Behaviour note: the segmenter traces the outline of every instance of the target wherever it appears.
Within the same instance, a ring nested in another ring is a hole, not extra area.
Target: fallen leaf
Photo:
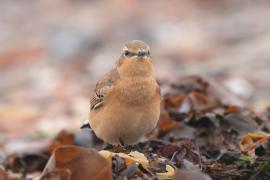
[[[192,91],[194,92],[192,92],[186,97],[189,98],[191,104],[190,107],[191,105],[191,110],[196,111],[194,112],[199,112],[207,110],[214,107],[215,106],[215,102],[214,102],[207,96],[208,95],[200,92]]]
[[[127,166],[128,166],[136,162],[141,164],[145,167],[149,167],[149,162],[145,155],[137,151],[133,151],[128,154],[122,153],[114,153],[109,151],[103,150],[98,152],[100,153],[99,154],[105,158],[111,161],[112,157],[117,155],[118,156],[124,159],[125,159],[126,165]]]
[[[74,134],[70,133],[65,130],[61,130],[63,131],[60,131],[52,141],[48,148],[50,153],[53,153],[54,150],[61,146],[66,145],[74,145],[75,141]]]
[[[234,129],[240,134],[251,132],[255,132],[257,130],[258,126],[254,119],[253,119],[251,115],[246,115],[247,111],[246,113],[244,109],[243,112],[235,113],[231,113],[226,115],[221,118],[221,126],[230,129]]]
[[[270,138],[270,134],[268,133],[258,132],[256,133],[247,133],[240,141],[239,146],[242,151],[247,153],[247,154],[251,155],[253,154],[255,149],[264,142],[268,141]]]
[[[171,120],[171,119],[167,113],[163,113],[162,115],[161,113],[161,116],[157,126],[158,127],[159,135],[160,136],[162,136],[168,132],[179,127],[180,127],[180,126],[179,122],[178,122]]]
[[[171,161],[175,163],[176,166],[180,168],[185,166],[185,162],[184,161],[186,160],[190,162],[195,165],[198,165],[200,162],[200,158],[198,150],[193,140],[185,138],[182,138],[175,142],[164,145],[160,148],[159,153],[164,157],[165,157],[172,160]]]
[[[61,170],[65,170],[59,172],[63,173],[60,177],[62,176],[69,177],[66,172],[66,169],[70,171],[71,175],[70,174],[70,180],[76,180],[78,179],[83,180],[94,179],[99,180],[97,179],[111,180],[112,176],[111,163],[100,155],[96,150],[89,148],[84,148],[73,146],[61,146],[55,150],[52,156],[48,162],[46,167],[43,172],[41,178],[45,177],[49,174],[53,174],[53,172],[58,172]]]
[[[175,172],[174,168],[172,166],[168,165],[166,165],[166,171],[168,172],[162,173],[157,173],[157,178],[160,180],[164,180],[171,179],[173,176]]]
[[[166,97],[164,101],[165,101],[165,105],[168,106],[175,107],[179,107],[183,100],[183,97],[182,97],[178,95],[176,96],[174,96]]]

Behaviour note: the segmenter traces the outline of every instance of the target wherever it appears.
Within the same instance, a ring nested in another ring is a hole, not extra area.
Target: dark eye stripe
[[[149,56],[150,54],[150,52],[148,51],[144,52],[144,50],[142,54],[142,52],[134,53],[127,50],[126,49],[123,53],[124,56],[129,57],[135,56],[139,56],[144,55],[142,56],[146,55]]]
[[[130,53],[127,49],[125,52],[124,50],[124,55],[127,56],[131,55],[130,54]]]
[[[135,54],[137,53],[133,53],[127,50],[125,50],[123,54],[125,55],[123,56],[129,57],[137,55]]]

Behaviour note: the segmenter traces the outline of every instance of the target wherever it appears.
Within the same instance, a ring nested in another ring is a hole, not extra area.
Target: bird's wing
[[[114,68],[104,75],[101,79],[96,85],[94,92],[94,94],[91,99],[90,106],[90,110],[94,110],[97,109],[103,105],[106,99],[106,97],[108,94],[112,89],[114,82],[115,82],[119,79],[119,75],[117,70],[118,69]]]

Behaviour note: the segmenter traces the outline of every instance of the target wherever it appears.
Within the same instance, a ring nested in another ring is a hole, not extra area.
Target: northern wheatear
[[[160,116],[161,95],[159,86],[156,81],[153,74],[153,61],[150,55],[150,47],[145,43],[138,40],[133,40],[126,43],[122,50],[122,54],[117,62],[116,67],[111,70],[102,77],[100,81],[97,82],[91,102],[91,106],[89,120],[91,128],[92,128],[97,136],[106,142],[115,145],[120,144],[129,145],[136,144],[142,136],[151,131],[156,125]]]

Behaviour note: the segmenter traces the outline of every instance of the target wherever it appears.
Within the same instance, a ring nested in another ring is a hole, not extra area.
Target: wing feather
[[[91,99],[90,104],[90,110],[95,110],[103,106],[105,101],[106,101],[106,97],[112,89],[113,88],[113,84],[119,79],[119,75],[117,70],[118,69],[114,68],[104,75],[101,79],[96,85],[94,92],[94,94]]]

